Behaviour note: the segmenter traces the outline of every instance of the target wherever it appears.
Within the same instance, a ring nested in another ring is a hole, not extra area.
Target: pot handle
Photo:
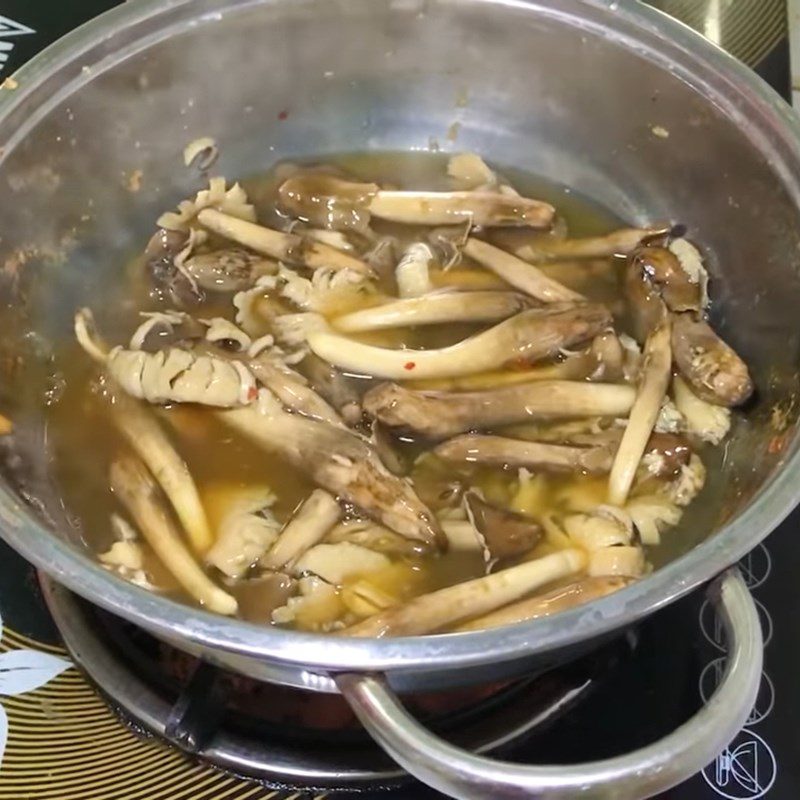
[[[756,607],[737,568],[731,568],[712,582],[706,591],[725,627],[728,654],[724,674],[716,692],[697,714],[663,739],[629,754],[587,764],[556,766],[533,766],[493,760],[460,749],[432,734],[409,715],[381,675],[343,674],[336,678],[336,684],[367,731],[399,765],[424,783],[459,800],[521,800],[526,797],[541,800],[593,800],[598,799],[637,800],[662,792],[690,777],[713,760],[743,726],[755,702],[761,678],[763,641]]]

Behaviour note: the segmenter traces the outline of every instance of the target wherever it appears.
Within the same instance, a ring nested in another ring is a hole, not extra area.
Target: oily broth
[[[121,510],[108,487],[108,464],[128,447],[109,420],[96,386],[97,371],[76,343],[66,343],[54,358],[64,377],[65,391],[59,403],[45,409],[49,444],[53,451],[55,472],[67,507],[78,517],[84,542],[96,553],[105,552],[114,540],[108,517]],[[157,410],[194,478],[213,527],[218,522],[224,503],[238,492],[267,485],[278,498],[272,510],[280,522],[286,520],[315,486],[293,466],[260,450],[200,408],[178,405]],[[451,475],[480,488],[488,500],[536,515],[574,508],[574,496],[599,505],[605,501],[607,477],[541,475],[535,495],[520,499],[518,472],[497,467],[447,467]],[[370,579],[398,601],[485,574],[481,556],[450,551],[442,556],[393,556],[391,567]],[[445,174],[446,156],[417,153],[345,154],[324,160],[357,178],[395,187],[436,190],[452,188]],[[572,236],[604,234],[620,226],[620,221],[602,207],[565,188],[552,185],[515,170],[499,170],[524,195],[552,202]],[[135,256],[127,267],[117,296],[107,299],[108,314],[98,313],[98,324],[112,343],[125,342],[140,321],[139,311],[172,308],[170,301],[154,299],[141,256]],[[399,329],[352,335],[353,339],[386,347],[428,348],[448,346],[491,325],[458,324]],[[617,311],[623,309],[620,276],[622,262],[611,259],[598,266],[596,278],[585,282],[582,269],[558,264],[543,267],[544,272]],[[278,227],[286,224],[275,208],[276,189],[286,173],[280,168],[242,182],[262,224]],[[667,531],[659,548],[649,548],[648,559],[658,564],[696,543],[703,513],[694,502],[677,528]],[[432,445],[407,439],[397,445],[407,463],[416,462],[410,477],[422,488],[432,470],[441,473],[443,466],[417,458]],[[233,316],[230,296],[208,293],[206,303],[190,310],[195,317]],[[424,237],[428,230],[378,221],[372,224],[378,234],[397,236],[403,246]],[[148,554],[147,569],[166,593],[191,602]],[[544,234],[505,230],[488,237],[499,246],[517,245]],[[482,270],[460,265],[452,271],[496,287],[505,284]],[[703,450],[699,451],[712,476],[719,454]],[[361,394],[373,384],[371,380],[352,375],[353,383]],[[297,619],[297,626],[315,628],[320,619]],[[545,554],[550,546],[544,542],[524,558]],[[388,294],[395,293],[390,278],[380,288]],[[436,281],[446,286],[449,273],[440,273]],[[331,610],[332,618],[343,611],[341,607]]]

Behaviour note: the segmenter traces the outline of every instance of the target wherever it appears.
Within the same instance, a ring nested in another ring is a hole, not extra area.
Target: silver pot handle
[[[620,800],[639,800],[666,790],[691,776],[711,762],[743,726],[756,700],[762,672],[762,635],[756,607],[738,570],[733,567],[708,586],[708,594],[726,630],[728,656],[724,675],[714,695],[694,717],[659,741],[628,754],[588,764],[557,766],[531,766],[493,760],[459,749],[429,732],[405,710],[382,676],[347,673],[336,677],[337,685],[368,732],[399,765],[427,785],[460,800],[520,800],[531,797],[540,800],[593,800],[597,798]]]

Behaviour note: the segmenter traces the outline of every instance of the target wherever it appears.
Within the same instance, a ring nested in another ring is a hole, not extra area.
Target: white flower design
[[[73,666],[71,662],[44,652],[21,649],[0,654],[0,696],[15,696],[39,688],[67,669]],[[0,703],[0,764],[1,766],[8,733],[8,719],[5,711]],[[0,617],[0,640],[2,637],[2,617]]]

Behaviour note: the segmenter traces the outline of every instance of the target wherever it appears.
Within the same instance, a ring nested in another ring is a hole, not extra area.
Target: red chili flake
[[[258,395],[258,391],[256,387],[249,387],[247,395],[247,400],[252,401],[256,399]]]
[[[781,435],[772,438],[769,443],[767,448],[767,452],[774,455],[780,453],[783,449],[785,442],[785,436]]]
[[[282,110],[278,115],[278,119],[282,121],[286,120],[287,119],[289,114],[288,110]]]
[[[404,369],[409,370],[413,370],[416,366],[415,362],[411,361],[404,363]]]

